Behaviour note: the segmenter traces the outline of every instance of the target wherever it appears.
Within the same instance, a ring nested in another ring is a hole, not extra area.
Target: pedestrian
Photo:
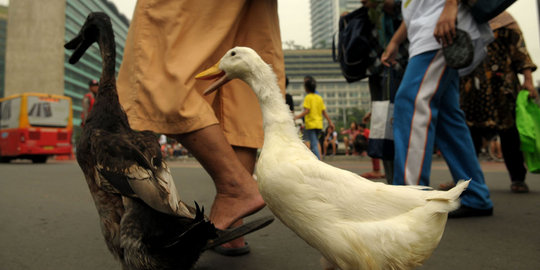
[[[368,77],[368,82],[372,104],[372,111],[367,114],[363,119],[363,123],[368,123],[371,118],[371,114],[375,112],[375,119],[381,119],[380,114],[386,115],[390,109],[373,106],[374,102],[380,104],[384,101],[390,101],[388,106],[392,106],[394,98],[407,64],[408,58],[408,42],[404,42],[400,46],[397,54],[395,58],[397,64],[388,67],[384,66],[377,58],[367,69]],[[401,1],[389,0],[361,0],[363,7],[369,8],[370,20],[375,29],[369,32],[371,36],[365,38],[375,40],[379,43],[379,48],[372,48],[373,53],[369,55],[375,55],[379,58],[395,32],[399,27],[402,22],[401,9]],[[371,138],[368,143],[368,155],[375,158],[372,161],[374,170],[365,174],[365,178],[380,178],[382,174],[377,172],[382,158],[386,179],[388,183],[393,183],[394,151],[394,147],[392,141],[388,138],[381,138],[381,134],[391,133],[391,130],[376,130],[381,127],[391,129],[392,125],[388,124],[384,125],[377,121],[377,123],[372,122],[371,129],[375,131],[375,138]]]
[[[84,126],[84,124],[89,115],[90,111],[91,111],[95,101],[95,97],[98,91],[99,85],[98,81],[93,79],[89,81],[88,86],[89,86],[89,90],[84,96],[82,102],[81,122],[81,126]]]
[[[263,140],[262,119],[258,100],[245,83],[234,81],[224,86],[224,90],[205,97],[201,94],[208,87],[208,82],[195,80],[195,75],[217,62],[227,50],[236,46],[249,46],[261,55],[265,62],[270,63],[278,77],[279,84],[284,92],[285,81],[283,57],[277,9],[277,0],[255,1],[247,0],[231,1],[163,0],[138,0],[127,36],[123,60],[119,73],[117,83],[120,101],[129,119],[131,127],[136,130],[148,129],[168,136],[181,143],[202,165],[215,182],[216,194],[210,213],[210,219],[219,230],[239,226],[242,218],[263,208],[265,204],[258,191],[257,184],[252,177],[258,148],[262,147]],[[249,247],[243,239],[238,239],[223,246],[222,254],[239,255],[249,252]]]
[[[524,89],[529,91],[529,97],[533,99],[539,96],[533,84],[532,73],[537,67],[532,61],[527,50],[523,36],[519,26],[510,13],[504,12],[488,22],[494,32],[495,40],[488,47],[488,54],[484,62],[480,65],[470,74],[461,78],[460,86],[461,108],[465,111],[466,120],[471,132],[477,155],[480,151],[482,146],[482,139],[486,133],[499,134],[502,155],[511,180],[511,191],[517,193],[525,193],[530,190],[525,182],[527,170],[524,165],[523,153],[520,149],[520,140],[515,120],[516,98],[520,90]],[[517,75],[519,73],[523,74],[525,81],[521,84]]]
[[[323,116],[328,121],[328,125],[333,127],[335,130],[335,127],[327,113],[325,105],[322,97],[316,93],[316,80],[312,77],[307,77],[304,82],[304,86],[306,94],[303,104],[304,111],[293,118],[296,120],[305,117],[305,132],[306,136],[309,141],[311,151],[316,155],[319,160],[321,159],[320,151],[319,138],[321,134],[323,126]]]
[[[427,0],[425,1],[403,1],[402,7],[403,22],[393,36],[381,58],[382,63],[388,66],[396,63],[395,58],[399,45],[407,39],[409,40],[409,61],[402,81],[395,98],[394,117],[394,136],[395,148],[394,185],[423,185],[428,186],[431,168],[431,159],[435,142],[440,149],[456,182],[463,179],[471,179],[468,189],[461,195],[461,208],[449,213],[450,218],[478,216],[490,216],[493,212],[493,206],[488,188],[485,183],[484,177],[474,150],[474,146],[462,112],[459,107],[459,71],[448,66],[442,52],[442,48],[450,44],[455,36],[456,22],[459,13],[458,27],[469,34],[477,52],[485,49],[486,39],[486,27],[477,25],[466,7],[458,5],[458,0]]]

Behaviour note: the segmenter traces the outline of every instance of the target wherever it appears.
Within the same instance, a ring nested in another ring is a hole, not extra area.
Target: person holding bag
[[[392,122],[394,101],[394,97],[404,72],[407,62],[408,55],[406,42],[399,47],[398,55],[396,58],[399,63],[391,67],[383,66],[379,57],[369,65],[366,72],[368,77],[371,100],[371,110],[363,120],[365,123],[370,122],[370,131],[367,150],[368,155],[373,158],[373,164],[380,164],[378,159],[382,159],[385,173],[385,177],[388,183],[392,183],[393,179],[393,169],[394,149],[392,129]],[[369,19],[375,31],[369,31],[370,37],[364,37],[369,40],[375,40],[378,44],[374,50],[380,58],[384,48],[388,43],[392,37],[395,31],[400,25],[402,20],[401,13],[401,1],[389,0],[361,0],[364,8],[368,8]],[[377,170],[378,166],[374,165],[373,171],[361,175],[367,178],[378,178],[383,175]]]
[[[524,89],[528,91],[531,99],[537,98],[538,94],[533,85],[532,73],[537,68],[529,56],[520,28],[512,16],[508,12],[504,12],[488,22],[494,32],[495,39],[488,47],[488,55],[482,64],[475,69],[471,74],[461,78],[460,91],[461,107],[465,113],[467,124],[469,126],[477,154],[481,151],[482,139],[486,133],[496,133],[500,136],[503,158],[511,180],[511,191],[515,193],[527,193],[529,189],[525,182],[527,170],[524,165],[523,153],[520,149],[520,140],[518,131],[516,127],[516,99],[520,90]],[[522,72],[525,81],[521,84],[517,75]]]
[[[459,28],[467,32],[476,46],[477,51],[481,51],[489,41],[485,26],[479,26],[473,19],[468,9],[458,5],[458,0],[435,0],[413,1],[407,0],[402,3],[403,22],[392,38],[381,58],[382,63],[389,67],[396,63],[395,58],[400,44],[409,38],[409,62],[395,98],[394,117],[395,167],[393,185],[429,185],[431,166],[431,159],[435,142],[440,149],[447,163],[455,182],[465,179],[471,179],[468,189],[461,195],[461,207],[449,213],[450,218],[478,216],[492,216],[493,206],[488,188],[474,150],[471,137],[459,106],[459,71],[448,66],[441,50],[452,43],[456,30],[456,21],[459,14]],[[481,54],[474,57],[479,58]]]

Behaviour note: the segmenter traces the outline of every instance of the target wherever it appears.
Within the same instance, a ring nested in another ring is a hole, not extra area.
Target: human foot
[[[217,186],[217,191],[211,211],[210,215],[210,219],[218,229],[225,229],[229,227],[234,223],[240,219],[255,213],[265,206],[264,200],[258,191],[257,185],[255,181],[251,179],[250,181],[240,185],[240,184],[228,186]]]

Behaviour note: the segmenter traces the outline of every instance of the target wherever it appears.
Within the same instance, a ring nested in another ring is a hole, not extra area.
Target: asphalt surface
[[[37,269],[44,270],[85,269],[121,269],[107,249],[99,228],[98,216],[81,171],[74,161],[53,161],[43,164],[32,164],[28,162],[19,162],[8,164],[0,164],[0,270]],[[540,269],[540,175],[527,174],[527,181],[532,192],[526,194],[512,194],[509,189],[510,182],[503,163],[487,162],[482,164],[495,206],[495,214],[491,217],[461,219],[448,221],[445,233],[439,246],[421,269]],[[250,254],[239,257],[226,257],[209,251],[203,254],[195,269],[203,270],[224,269],[298,270],[309,269],[320,269],[318,252],[305,243],[276,219],[270,226],[247,237],[252,250]],[[190,160],[169,162],[181,197],[187,202],[195,201],[209,209],[215,192],[211,179],[197,162]],[[358,173],[369,171],[371,164],[368,158],[337,158],[327,161],[333,165]],[[445,163],[436,159],[432,169],[432,187],[451,179]],[[271,215],[270,211],[265,208],[254,216]]]

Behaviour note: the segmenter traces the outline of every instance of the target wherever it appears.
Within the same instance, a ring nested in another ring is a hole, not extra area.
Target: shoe
[[[529,191],[529,189],[527,185],[524,181],[512,181],[511,187],[511,191],[514,193],[528,193]]]
[[[448,213],[448,218],[458,218],[475,217],[488,216],[492,216],[493,214],[493,208],[485,209],[478,209],[462,205],[461,204],[460,208],[457,209]]]
[[[249,244],[245,241],[245,245],[241,247],[235,248],[229,248],[221,246],[217,246],[211,249],[215,252],[225,256],[241,256],[249,253],[250,252],[250,248]]]

